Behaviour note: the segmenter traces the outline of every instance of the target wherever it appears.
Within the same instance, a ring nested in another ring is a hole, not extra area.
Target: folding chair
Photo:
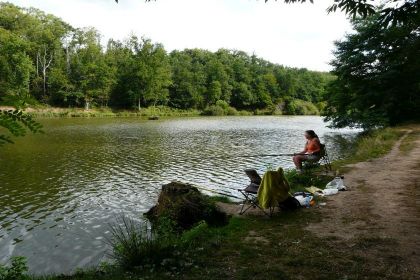
[[[303,169],[306,170],[316,167],[323,166],[326,173],[332,171],[331,161],[330,161],[326,148],[325,144],[320,144],[321,148],[318,154],[318,158],[316,160],[312,160],[304,161],[303,164]]]
[[[320,160],[318,162],[322,165],[323,165],[326,172],[332,171],[331,160],[330,162],[329,156],[327,152],[325,144],[321,144],[320,156]]]
[[[259,175],[256,170],[252,169],[248,169],[246,170],[245,171],[246,175],[248,176],[251,182],[250,183],[246,188],[242,189],[238,189],[238,190],[244,197],[244,201],[242,202],[242,206],[240,211],[239,214],[242,215],[252,207],[255,208],[259,208],[265,215],[270,216],[271,216],[274,210],[274,207],[270,208],[270,212],[268,213],[262,208],[259,205],[257,196],[259,187],[261,183],[262,179]]]

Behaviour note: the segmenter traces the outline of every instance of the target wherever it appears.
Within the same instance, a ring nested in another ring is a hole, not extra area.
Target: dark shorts
[[[319,160],[319,156],[318,155],[306,154],[304,156],[303,154],[303,159],[307,161],[317,161]]]

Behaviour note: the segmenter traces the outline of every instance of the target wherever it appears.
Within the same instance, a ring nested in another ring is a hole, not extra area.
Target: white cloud
[[[163,43],[167,50],[190,48],[202,48],[214,51],[223,48],[243,50],[250,53],[254,52],[259,56],[276,63],[296,67],[304,67],[316,70],[330,70],[328,63],[332,57],[333,41],[342,38],[345,33],[351,30],[348,20],[342,13],[326,14],[326,8],[333,0],[325,1],[318,0],[313,4],[284,4],[282,0],[268,2],[253,0],[159,0],[146,3],[145,0],[120,0],[118,5],[112,0],[13,0],[14,4],[26,7],[32,6],[60,17],[75,27],[93,26],[103,34],[105,40],[110,38],[125,39],[131,32],[139,36],[145,36],[156,42]]]

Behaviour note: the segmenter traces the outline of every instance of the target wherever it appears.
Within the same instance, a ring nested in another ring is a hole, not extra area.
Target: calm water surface
[[[19,255],[26,256],[32,273],[71,272],[77,267],[93,266],[103,260],[107,249],[105,240],[109,235],[109,225],[122,215],[138,218],[154,204],[157,198],[160,186],[173,180],[180,180],[238,196],[236,189],[248,183],[242,171],[247,168],[256,168],[261,174],[270,166],[292,167],[291,159],[287,157],[260,158],[256,157],[237,158],[236,155],[286,153],[300,151],[304,143],[303,130],[314,129],[326,144],[331,155],[335,158],[342,156],[344,152],[337,143],[356,134],[354,130],[328,130],[320,117],[228,117],[223,118],[188,118],[153,121],[144,121],[132,118],[92,119],[59,119],[43,120],[45,135],[30,135],[17,141],[15,145],[8,145],[0,148],[0,262],[5,262],[10,256]]]

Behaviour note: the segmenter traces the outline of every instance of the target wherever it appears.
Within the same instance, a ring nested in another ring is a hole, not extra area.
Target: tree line
[[[215,52],[199,49],[176,50],[168,53],[162,44],[155,43],[146,38],[139,38],[133,34],[123,41],[110,39],[104,47],[101,43],[101,34],[93,28],[76,28],[56,17],[33,8],[21,8],[9,3],[0,3],[0,95],[1,103],[6,105],[20,103],[31,104],[38,103],[64,107],[79,107],[106,106],[117,108],[130,109],[161,105],[182,109],[192,109],[206,110],[215,106],[224,107],[229,106],[242,110],[266,109],[291,114],[318,113],[325,106],[324,99],[327,84],[335,78],[332,74],[287,67],[269,62],[254,55],[250,55],[242,51],[222,49]]]

